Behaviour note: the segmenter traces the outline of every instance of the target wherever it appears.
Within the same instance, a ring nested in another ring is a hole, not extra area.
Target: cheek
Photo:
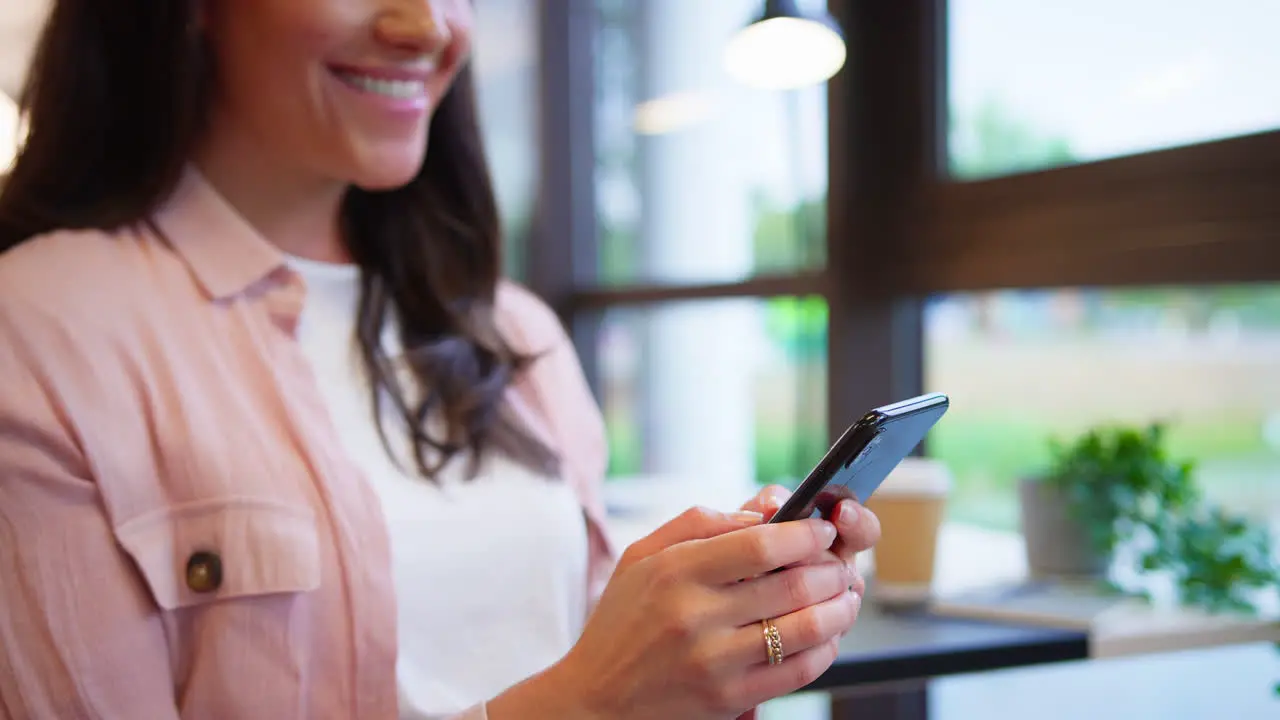
[[[319,79],[305,68],[279,62],[270,67],[250,68],[236,79],[234,110],[236,119],[251,135],[257,148],[281,155],[278,159],[293,165],[311,165],[321,158],[316,155],[332,152],[334,143],[332,113]]]
[[[219,79],[219,84],[229,110],[253,126],[256,133],[276,126],[271,135],[286,136],[298,129],[290,127],[301,116],[308,114],[316,96],[313,85],[304,68],[289,62],[289,56],[283,53],[259,53],[255,62],[230,64]]]
[[[323,59],[340,37],[333,24],[314,14],[301,16],[295,12],[271,11],[273,3],[268,0],[255,9],[239,7],[237,17],[229,17],[212,30],[211,43],[216,59],[217,104],[225,119],[252,134],[259,145],[296,152],[332,146],[333,115],[331,93]]]
[[[452,0],[452,6],[450,9],[450,23],[455,29],[463,32],[470,38],[474,24],[474,12],[472,4],[472,0]]]
[[[464,59],[469,58],[473,47],[474,33],[474,17],[470,0],[461,0],[449,21],[452,34],[458,42],[459,50]]]

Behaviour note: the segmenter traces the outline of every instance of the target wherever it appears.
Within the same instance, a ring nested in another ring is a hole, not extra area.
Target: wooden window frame
[[[829,426],[833,435],[866,408],[918,393],[923,387],[923,300],[934,293],[1028,287],[1200,284],[1280,280],[1280,133],[1271,132],[975,182],[953,181],[945,175],[947,0],[829,0],[829,8],[845,31],[850,53],[846,68],[829,83],[829,160],[827,266],[819,271],[760,276],[736,283],[604,285],[597,282],[597,226],[594,190],[594,0],[540,0],[541,183],[526,273],[530,287],[550,302],[570,328],[590,382],[598,391],[596,345],[603,309],[629,305],[647,306],[711,298],[821,295],[829,305],[828,352]]]

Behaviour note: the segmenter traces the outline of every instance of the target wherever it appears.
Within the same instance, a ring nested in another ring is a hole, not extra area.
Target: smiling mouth
[[[426,93],[426,83],[421,80],[380,78],[355,72],[334,70],[335,76],[345,84],[358,90],[396,99],[402,99],[409,100],[423,97]]]

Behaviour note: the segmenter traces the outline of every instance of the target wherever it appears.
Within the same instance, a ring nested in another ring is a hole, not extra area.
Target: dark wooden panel
[[[847,67],[829,83],[828,299],[829,303],[829,430],[833,437],[869,408],[919,393],[922,383],[921,302],[890,282],[888,269],[906,264],[914,201],[937,175],[942,129],[939,123],[945,50],[945,0],[919,0],[912,2],[879,2],[872,0],[830,0],[829,7],[845,30],[850,54]]]
[[[539,73],[540,77],[539,118],[541,149],[538,196],[527,263],[528,285],[567,319],[568,302],[575,286],[593,281],[596,268],[597,229],[594,178],[594,65],[586,60],[592,56],[596,20],[594,0],[542,0],[539,4]]]
[[[597,341],[601,319],[598,313],[574,315],[569,307],[575,286],[594,281],[598,245],[594,180],[594,64],[584,60],[592,57],[596,20],[594,0],[539,0],[539,125],[542,144],[539,161],[539,189],[526,268],[529,287],[552,305],[564,321],[572,337],[585,374],[598,400],[600,393]]]
[[[842,692],[887,683],[920,681],[943,676],[1087,659],[1089,655],[1088,633],[1007,622],[989,622],[937,616],[923,611],[889,612],[870,603],[863,607],[856,628],[842,640],[839,656],[832,666],[806,689]]]
[[[831,693],[831,720],[929,720],[929,687],[928,683],[889,683],[860,692]]]
[[[919,196],[911,242],[890,273],[893,283],[917,292],[1008,287],[1190,283],[1280,280],[1280,132],[1272,132],[1094,163],[979,182],[937,185]]]
[[[922,682],[888,684],[871,692],[833,693],[830,709],[830,720],[928,720],[930,707],[927,683]]]

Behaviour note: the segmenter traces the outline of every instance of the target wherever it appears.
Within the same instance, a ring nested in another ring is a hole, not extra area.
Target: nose
[[[412,0],[408,2],[399,2],[378,16],[375,25],[375,32],[379,41],[406,52],[421,55],[435,55],[448,46],[452,38],[442,6],[446,3],[428,0]]]

